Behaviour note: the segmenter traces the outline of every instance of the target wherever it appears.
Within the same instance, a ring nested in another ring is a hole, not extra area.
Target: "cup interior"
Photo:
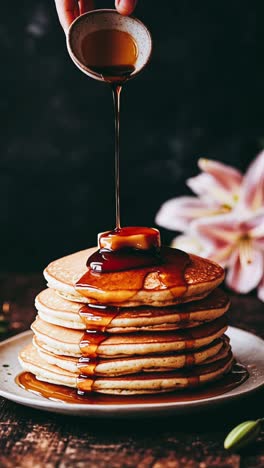
[[[80,16],[73,22],[68,31],[67,36],[67,47],[70,55],[75,64],[85,73],[94,78],[101,80],[103,78],[91,70],[86,66],[82,51],[82,44],[83,38],[88,34],[100,30],[106,29],[110,30],[112,29],[126,32],[132,36],[137,45],[138,53],[136,61],[134,65],[135,69],[131,74],[131,77],[139,73],[149,60],[152,48],[152,42],[150,33],[144,24],[136,18],[124,16],[120,15],[116,10],[94,10]]]

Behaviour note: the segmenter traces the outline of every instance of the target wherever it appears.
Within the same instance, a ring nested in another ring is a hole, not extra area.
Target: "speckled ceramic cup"
[[[138,50],[138,55],[135,64],[134,63],[135,70],[130,74],[129,79],[137,75],[146,65],[150,59],[152,48],[152,41],[150,33],[144,24],[136,18],[129,16],[123,16],[113,9],[101,9],[86,13],[78,17],[71,25],[67,34],[67,46],[70,56],[77,67],[86,74],[91,77],[100,81],[104,81],[101,75],[95,72],[85,65],[81,47],[83,39],[87,34],[100,30],[111,29],[122,31],[131,35],[136,43]]]

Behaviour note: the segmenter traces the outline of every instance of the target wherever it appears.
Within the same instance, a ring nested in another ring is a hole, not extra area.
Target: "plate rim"
[[[217,404],[243,397],[256,392],[264,386],[264,375],[263,380],[257,384],[254,388],[242,388],[249,381],[247,380],[239,386],[223,394],[199,400],[200,399],[184,402],[144,403],[116,404],[87,404],[69,403],[57,400],[48,400],[36,393],[34,394],[39,399],[33,399],[29,397],[17,395],[16,394],[2,389],[0,383],[0,396],[14,402],[26,405],[32,407],[45,410],[67,410],[67,413],[80,411],[85,412],[89,411],[95,413],[107,413],[115,411],[117,413],[127,413],[137,410],[149,411],[175,409],[181,410],[185,407],[192,408],[207,406],[213,404]],[[0,342],[0,353],[2,348],[20,340],[28,338],[34,334],[31,330],[27,330]],[[238,332],[254,338],[260,345],[264,347],[264,340],[259,336],[249,331],[233,326],[228,326],[227,335],[229,330],[233,333]],[[235,391],[239,388],[239,392]]]

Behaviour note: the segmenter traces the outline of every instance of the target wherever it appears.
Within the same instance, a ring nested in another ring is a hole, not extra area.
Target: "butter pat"
[[[160,248],[161,244],[160,233],[158,229],[146,227],[124,227],[111,231],[107,231],[98,235],[98,245],[99,249],[106,249],[112,251],[116,251],[124,249],[145,250],[151,250]]]

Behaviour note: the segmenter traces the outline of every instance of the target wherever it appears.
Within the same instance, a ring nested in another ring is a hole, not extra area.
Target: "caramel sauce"
[[[98,348],[101,343],[107,338],[108,334],[105,332],[94,329],[95,330],[86,330],[82,337],[80,344],[80,350],[82,355],[79,359],[78,363],[79,375],[77,387],[79,392],[82,391],[82,384],[83,380],[85,381],[86,391],[92,391],[93,380],[92,377],[95,373],[96,367],[99,361],[98,354]]]
[[[79,374],[80,375],[90,376],[94,375],[96,366],[99,362],[99,358],[97,357],[80,357],[78,362]]]
[[[247,368],[240,364],[234,364],[230,372],[223,376],[218,380],[197,388],[181,390],[176,392],[165,393],[150,395],[135,395],[131,396],[123,395],[110,395],[95,393],[89,393],[82,396],[77,394],[75,389],[71,389],[67,387],[43,382],[36,379],[34,375],[28,372],[23,372],[17,376],[16,383],[24,389],[54,401],[60,401],[66,403],[97,405],[116,405],[139,404],[146,406],[155,404],[189,402],[211,398],[228,392],[245,382],[249,376]],[[192,384],[196,385],[195,376]]]
[[[115,317],[119,314],[120,308],[116,307],[104,306],[88,304],[81,307],[79,311],[79,315],[86,326],[86,329],[95,330],[101,332],[105,332],[107,328]]]
[[[99,362],[98,354],[97,353],[99,345],[107,338],[108,334],[106,331],[107,327],[111,322],[115,316],[119,313],[119,309],[117,308],[88,304],[81,307],[79,311],[79,315],[86,326],[86,330],[82,337],[80,344],[80,350],[82,355],[79,359],[78,366],[80,374],[78,381],[78,388],[80,392],[84,378],[86,387],[91,391],[93,381],[90,377],[94,375],[96,367]]]
[[[78,378],[77,379],[77,393],[79,396],[83,396],[87,394],[88,393],[92,393],[93,391],[93,387],[95,379],[95,377],[91,375],[80,374]]]
[[[111,83],[116,82],[120,83],[126,80],[136,68],[134,67],[138,54],[137,44],[133,38],[129,33],[123,31],[112,29],[104,29],[88,33],[82,40],[81,48],[84,64],[93,72],[100,75],[106,81]]]
[[[126,65],[112,66],[114,65],[110,66],[99,66],[101,67],[92,66],[88,67],[90,68],[96,73],[100,75],[101,75],[104,80],[111,83],[116,82],[120,83],[124,81],[135,71],[135,67],[134,66]]]
[[[178,322],[182,325],[183,329],[185,324],[187,325],[190,319],[191,314],[188,312],[180,312],[179,315],[180,317],[180,321]]]
[[[87,265],[89,269],[95,272],[102,273],[130,270],[148,266],[152,266],[161,264],[161,259],[156,251],[151,250],[145,251],[128,249],[124,249],[117,251],[110,251],[106,249],[99,249],[89,257],[87,261]]]
[[[80,343],[80,348],[82,356],[85,357],[93,358],[97,357],[97,350],[100,344],[101,343],[108,337],[107,333],[99,332],[95,330],[87,330],[84,334]]]
[[[123,256],[122,251],[118,252],[109,252],[108,256],[101,255],[97,253],[92,255],[87,262],[92,263],[96,257],[96,260],[101,262],[101,271],[105,271],[102,275],[89,267],[86,273],[79,279],[75,285],[75,289],[82,295],[90,298],[93,297],[93,292],[98,294],[99,289],[102,302],[104,302],[104,292],[111,291],[119,291],[122,284],[122,292],[125,291],[122,297],[124,301],[132,297],[139,291],[145,289],[144,283],[147,275],[154,273],[161,284],[163,289],[169,289],[172,295],[176,297],[181,297],[187,291],[187,284],[185,278],[185,270],[190,262],[190,258],[188,254],[180,250],[162,246],[160,250],[159,255],[155,254],[152,258],[154,265],[150,266],[143,266],[140,268],[134,269],[135,258],[139,258],[137,252],[131,252],[131,254]],[[116,257],[122,258],[122,271],[116,269]],[[145,251],[142,256],[145,262],[150,258]]]
[[[185,363],[185,365],[189,367],[194,365],[195,363],[195,356],[192,354],[186,354]]]

